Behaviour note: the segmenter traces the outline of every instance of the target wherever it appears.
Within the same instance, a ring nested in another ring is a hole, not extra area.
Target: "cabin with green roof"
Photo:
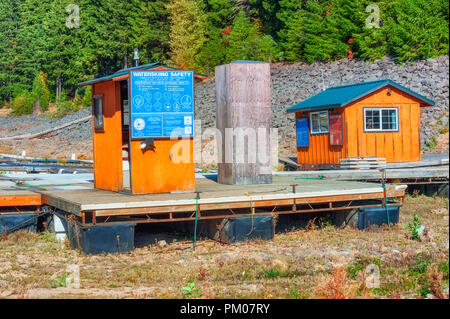
[[[389,79],[383,80],[331,87],[287,109],[287,113],[295,113],[297,138],[297,161],[301,168],[309,169],[331,168],[339,164],[341,159],[363,157],[385,158],[387,162],[408,162],[421,160],[420,143],[420,119],[421,111],[425,107],[434,106],[433,101]]]

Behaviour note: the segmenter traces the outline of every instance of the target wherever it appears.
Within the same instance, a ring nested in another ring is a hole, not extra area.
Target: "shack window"
[[[93,97],[93,107],[94,121],[94,125],[95,131],[104,131],[104,122],[103,101],[103,95],[97,95]]]
[[[310,115],[311,130],[311,134],[321,134],[328,133],[329,131],[329,115],[328,111],[322,111],[318,112],[311,112]]]
[[[390,108],[383,108],[379,107],[377,108],[364,108],[364,125],[365,131],[372,132],[383,132],[398,131],[398,107]]]

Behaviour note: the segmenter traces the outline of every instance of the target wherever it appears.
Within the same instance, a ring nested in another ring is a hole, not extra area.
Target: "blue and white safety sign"
[[[143,138],[176,137],[193,136],[194,112],[194,98],[193,85],[194,77],[192,71],[130,71],[131,120],[131,139]]]

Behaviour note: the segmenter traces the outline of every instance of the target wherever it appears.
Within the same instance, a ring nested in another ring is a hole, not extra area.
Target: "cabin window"
[[[322,111],[318,112],[311,112],[310,115],[310,121],[311,127],[310,125],[311,134],[321,134],[328,133],[329,131],[329,115],[328,111]]]
[[[104,131],[104,122],[103,101],[103,95],[95,95],[93,98],[93,107],[94,123],[94,127],[96,132],[100,132]]]
[[[390,108],[384,108],[378,107],[376,108],[364,108],[364,127],[365,131],[372,132],[387,132],[398,131],[398,107]]]

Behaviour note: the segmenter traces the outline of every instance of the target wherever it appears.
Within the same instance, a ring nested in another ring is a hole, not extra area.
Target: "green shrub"
[[[14,99],[12,105],[12,113],[17,116],[28,114],[31,114],[33,111],[34,103],[36,100],[36,95],[27,91],[23,91],[23,92],[17,95]]]
[[[421,227],[420,220],[417,214],[414,214],[413,221],[409,223],[408,224],[406,227],[407,230],[411,231],[412,240],[413,239],[417,239],[419,236],[418,229]]]
[[[77,111],[83,107],[83,97],[78,90],[75,91],[75,96],[73,100],[72,111]]]
[[[40,107],[43,112],[47,111],[49,106],[50,96],[50,92],[47,85],[47,74],[42,72],[38,72],[40,73],[37,73],[35,78],[33,82],[33,93],[36,97],[36,99],[40,99]]]
[[[425,145],[431,150],[435,149],[437,145],[437,142],[435,137],[433,136],[428,144]]]
[[[57,118],[61,117],[74,111],[74,105],[73,101],[69,100],[68,97],[67,92],[63,89],[61,93],[59,96],[56,101],[56,105],[57,109],[55,114],[53,116]]]
[[[87,86],[85,90],[84,95],[82,102],[82,107],[87,107],[91,106],[92,100],[92,89],[90,85],[88,86]]]

